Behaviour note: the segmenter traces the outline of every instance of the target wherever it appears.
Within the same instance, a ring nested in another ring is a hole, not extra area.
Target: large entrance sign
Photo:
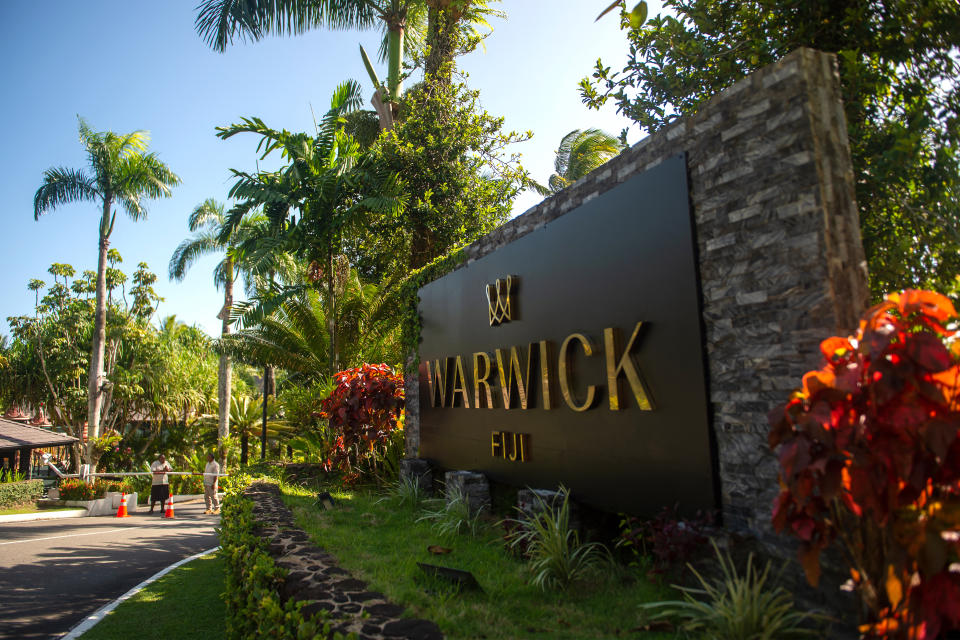
[[[718,506],[708,410],[697,269],[685,156],[679,154],[631,178],[529,234],[420,289],[422,332],[420,351],[420,456],[444,468],[482,471],[491,479],[520,486],[545,487],[568,486],[578,499],[605,509],[652,513],[664,505],[678,503],[688,510]]]

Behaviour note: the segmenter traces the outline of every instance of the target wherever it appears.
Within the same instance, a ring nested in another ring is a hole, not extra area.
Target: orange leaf
[[[821,569],[819,560],[820,550],[819,546],[805,544],[801,544],[799,551],[799,560],[803,568],[808,582],[812,587],[817,587],[821,573]]]
[[[804,392],[809,396],[813,395],[817,392],[823,389],[828,389],[833,387],[835,383],[835,376],[831,371],[825,370],[809,371],[804,375],[802,380]]]
[[[427,549],[431,554],[438,555],[448,554],[452,552],[452,549],[444,547],[437,545],[430,545]]]
[[[885,583],[888,599],[893,609],[895,609],[903,597],[903,586],[901,581],[895,572],[893,565],[888,565],[887,577]]]

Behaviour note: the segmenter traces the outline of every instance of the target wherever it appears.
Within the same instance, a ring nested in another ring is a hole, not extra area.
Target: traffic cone
[[[175,518],[173,504],[173,495],[171,494],[168,498],[166,505],[166,508],[164,514],[164,518]]]
[[[127,509],[127,500],[126,495],[124,492],[121,497],[120,505],[117,512],[116,517],[119,518],[129,517]]]

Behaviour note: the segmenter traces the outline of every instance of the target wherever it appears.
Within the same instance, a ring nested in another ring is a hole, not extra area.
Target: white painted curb
[[[140,583],[115,600],[105,605],[92,614],[86,617],[82,622],[60,637],[60,640],[75,640],[102,620],[106,615],[120,604],[133,596],[152,583],[178,567],[201,557],[219,551],[219,546],[183,559],[169,566]]]
[[[33,513],[4,515],[0,516],[0,524],[4,523],[53,519],[83,517],[87,515],[86,509],[74,509],[72,510],[61,510],[46,512],[41,511]]]

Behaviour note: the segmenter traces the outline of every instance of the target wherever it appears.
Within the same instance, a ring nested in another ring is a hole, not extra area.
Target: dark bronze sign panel
[[[678,502],[685,511],[716,506],[694,246],[684,156],[677,156],[633,178],[528,235],[420,289],[423,326],[420,353],[421,456],[449,469],[481,470],[497,481],[541,489],[566,484],[577,498],[606,509],[650,514]]]

